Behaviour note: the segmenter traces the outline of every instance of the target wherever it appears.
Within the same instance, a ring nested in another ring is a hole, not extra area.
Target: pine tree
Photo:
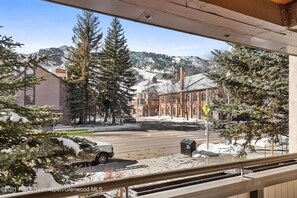
[[[112,119],[112,123],[115,123],[115,117],[121,117],[125,114],[130,114],[131,108],[129,103],[132,99],[134,90],[132,87],[136,82],[133,71],[131,70],[132,66],[129,54],[129,50],[127,45],[127,41],[124,35],[124,31],[118,19],[114,18],[111,24],[111,28],[108,28],[107,36],[105,40],[105,44],[103,49],[103,53],[100,72],[100,82],[101,98],[101,102],[105,111],[105,117],[104,121],[107,122],[108,112],[110,112]]]
[[[254,152],[254,148],[251,144],[252,140],[256,140],[266,137],[275,142],[279,142],[279,135],[288,135],[288,77],[289,73],[288,60],[288,56],[286,55],[236,45],[232,45],[231,51],[213,51],[214,59],[218,64],[217,69],[207,76],[213,80],[220,86],[228,98],[221,101],[217,101],[213,108],[221,114],[221,119],[215,122],[214,127],[220,135],[228,139],[244,139],[243,149],[240,155],[246,155],[245,149],[249,148]]]
[[[39,63],[45,59],[44,57],[33,57],[35,56],[23,57],[19,56],[14,50],[22,45],[14,42],[11,38],[0,35],[0,143],[0,189],[6,186],[10,186],[18,190],[22,185],[27,186],[32,186],[35,178],[37,169],[42,169],[53,174],[57,181],[63,183],[67,182],[73,178],[74,180],[75,174],[70,170],[64,170],[61,166],[71,158],[77,157],[72,150],[65,147],[57,138],[60,135],[52,133],[33,133],[32,130],[44,125],[49,124],[53,122],[53,116],[48,107],[44,106],[32,106],[28,107],[20,106],[16,104],[15,92],[38,84],[43,79],[39,77],[14,78],[16,74],[28,69],[35,69]],[[67,172],[72,177],[64,177]],[[0,193],[10,193],[1,190]]]
[[[77,23],[73,30],[74,36],[73,34],[72,40],[75,45],[75,49],[69,49],[70,53],[70,64],[67,68],[69,89],[68,88],[69,95],[68,100],[71,113],[71,118],[74,119],[79,118],[79,123],[86,123],[89,116],[95,116],[97,113],[98,90],[99,80],[98,76],[99,68],[99,63],[100,55],[99,50],[101,46],[102,34],[99,28],[100,23],[98,17],[94,16],[94,14],[88,11],[84,11],[82,16],[78,15],[77,18]]]

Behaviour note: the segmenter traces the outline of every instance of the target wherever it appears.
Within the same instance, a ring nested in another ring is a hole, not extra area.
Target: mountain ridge
[[[210,70],[214,69],[215,65],[212,61],[206,60],[201,58],[197,56],[171,56],[164,54],[159,54],[152,52],[140,52],[130,51],[130,56],[133,67],[137,80],[137,84],[136,86],[137,92],[143,91],[147,85],[152,85],[160,86],[164,83],[170,83],[171,81],[178,80],[179,76],[179,69],[182,65],[184,67],[187,75],[192,75],[200,73],[204,73]],[[64,45],[60,47],[53,47],[49,48],[41,49],[37,52],[30,54],[39,55],[50,55],[50,59],[41,64],[44,68],[52,72],[57,68],[65,68],[69,63],[68,56],[69,58],[69,53],[68,48],[73,48],[73,47]]]

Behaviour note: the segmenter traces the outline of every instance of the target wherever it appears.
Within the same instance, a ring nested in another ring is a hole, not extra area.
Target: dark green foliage
[[[130,114],[131,107],[129,103],[133,96],[132,92],[134,91],[131,87],[135,84],[136,80],[132,71],[132,66],[131,61],[129,55],[129,50],[127,46],[127,41],[124,35],[124,32],[120,23],[118,19],[114,18],[108,31],[103,50],[103,55],[101,64],[100,75],[100,85],[101,97],[102,105],[105,111],[105,122],[108,116],[108,112],[110,112],[112,116],[113,124],[116,117],[121,117],[125,114]]]
[[[16,73],[20,73],[26,69],[35,69],[44,58],[29,57],[25,58],[20,56],[14,52],[15,48],[20,47],[20,43],[15,43],[12,39],[0,35],[0,144],[0,188],[6,186],[10,186],[18,189],[21,185],[28,186],[32,186],[36,176],[34,170],[41,168],[47,171],[52,171],[55,175],[58,171],[63,176],[63,180],[57,182],[70,181],[65,177],[64,170],[61,166],[71,157],[76,157],[72,151],[64,146],[55,138],[60,135],[51,133],[39,133],[35,134],[31,131],[43,125],[53,123],[53,116],[48,107],[42,106],[29,106],[31,107],[18,106],[15,102],[16,98],[14,96],[16,91],[22,90],[26,87],[31,87],[39,83],[42,79],[41,77],[19,78],[15,79]],[[15,120],[11,118],[18,115],[23,118]],[[68,173],[73,175],[73,171]]]
[[[79,123],[86,123],[89,116],[95,116],[98,109],[95,107],[97,106],[98,94],[97,89],[99,81],[98,77],[99,67],[99,60],[100,58],[99,49],[101,45],[102,36],[101,29],[99,29],[99,19],[90,12],[84,11],[82,16],[78,15],[77,18],[77,23],[73,30],[74,35],[72,38],[72,40],[75,45],[74,49],[69,48],[70,54],[70,63],[67,69],[68,74],[69,94],[68,100],[71,113],[71,118],[74,119],[79,118]]]
[[[214,110],[220,113],[222,119],[214,123],[215,130],[222,136],[228,139],[244,139],[243,149],[249,148],[254,151],[254,147],[250,144],[252,140],[258,140],[264,137],[268,138],[275,142],[279,141],[279,135],[288,135],[288,77],[289,73],[288,60],[288,56],[286,55],[264,51],[236,45],[232,45],[232,50],[223,52],[219,51],[213,51],[214,59],[218,64],[217,69],[207,76],[212,79],[221,87],[226,97],[225,100],[217,101],[213,106]],[[245,154],[243,151],[241,154]]]

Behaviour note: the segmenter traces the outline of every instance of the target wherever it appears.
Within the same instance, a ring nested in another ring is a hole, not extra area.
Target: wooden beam
[[[292,2],[295,0],[270,0],[273,2],[280,4],[287,4]]]
[[[281,11],[281,7],[277,4],[267,0],[226,0],[222,1],[212,0],[117,0],[87,0],[47,0],[49,1],[102,13],[127,19],[134,21],[153,25],[197,35],[259,48],[274,51],[285,53],[293,55],[297,55],[297,33],[285,26],[283,19],[285,15]]]
[[[275,24],[280,25],[282,25],[281,15],[281,11],[279,5],[267,0],[235,0],[237,1],[231,0],[222,0],[224,1],[218,0],[190,0],[190,2],[194,2],[193,3],[201,1],[211,5],[220,7],[230,11],[232,11],[258,19]]]

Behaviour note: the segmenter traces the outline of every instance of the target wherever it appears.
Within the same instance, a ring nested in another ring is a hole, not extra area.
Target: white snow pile
[[[73,149],[75,152],[77,156],[78,154],[81,150],[78,144],[76,143],[72,140],[65,138],[57,138],[58,141],[62,141],[63,142],[63,146],[64,145],[70,149]]]
[[[55,181],[54,177],[49,173],[47,173],[42,169],[37,169],[36,171],[35,169],[36,177],[34,181],[35,184],[32,186],[35,188],[47,188],[56,187],[60,187],[61,185]]]
[[[219,154],[238,154],[241,148],[241,145],[239,144],[228,144],[228,145],[223,143],[213,144],[214,143],[209,143],[209,149],[205,148],[207,147],[206,144],[202,144],[197,147],[198,152],[199,151],[201,150],[208,151]],[[194,155],[193,157],[195,157]]]
[[[2,149],[0,152],[3,153],[8,154],[12,152],[12,149],[10,148],[6,149]]]
[[[13,122],[17,122],[22,121],[20,122],[26,123],[30,121],[27,118],[19,116],[17,113],[12,112],[6,113],[8,112],[0,112],[0,121],[3,122],[7,122],[9,120]]]
[[[61,185],[55,181],[54,177],[49,173],[47,173],[42,169],[34,169],[34,171],[36,174],[36,178],[35,178],[33,186],[26,186],[22,185],[19,189],[21,191],[26,192],[34,190],[36,190],[38,191],[51,189],[60,187],[63,185]]]
[[[258,147],[260,147],[264,148],[266,146],[271,146],[271,139],[268,138],[268,137],[264,137],[258,140],[253,140],[251,141],[251,145]],[[279,136],[280,142],[281,143],[284,143],[288,141],[288,137],[281,135]],[[238,144],[242,144],[246,141],[244,139],[241,139],[236,141]],[[279,143],[277,144],[276,145],[280,144]]]
[[[104,172],[97,172],[93,173],[89,173],[86,175],[87,176],[77,181],[75,181],[75,184],[88,183],[98,181],[103,181],[106,176],[106,173]]]
[[[242,144],[246,141],[244,139],[240,139],[235,142],[234,140],[229,144],[224,143],[212,144],[214,143],[209,143],[209,149],[205,148],[207,147],[206,144],[202,144],[198,146],[196,150],[199,151],[209,151],[213,153],[220,154],[232,154],[232,155],[236,154],[240,151],[242,147],[241,148]],[[264,148],[266,146],[270,146],[271,144],[271,143],[270,139],[265,137],[266,138],[264,138],[257,140],[253,140],[251,141],[251,145],[258,147]],[[282,142],[286,142],[287,141],[287,137],[285,136],[281,136],[279,137]],[[194,154],[193,157],[199,157],[202,155],[198,154]]]

